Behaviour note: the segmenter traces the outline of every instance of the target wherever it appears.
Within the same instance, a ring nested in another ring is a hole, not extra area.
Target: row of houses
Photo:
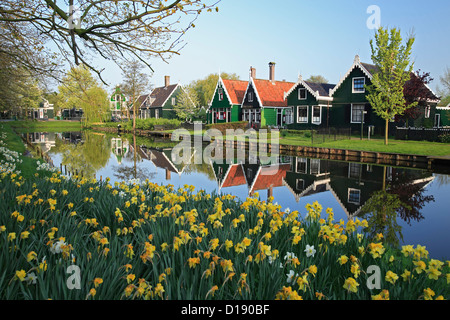
[[[151,93],[142,95],[137,98],[136,102],[138,113],[136,117],[142,119],[153,118],[157,118],[173,119],[177,118],[174,108],[177,105],[180,93],[185,90],[180,83],[174,84],[170,84],[170,76],[164,76],[164,86],[153,89]],[[121,91],[118,86],[110,99],[110,108],[113,118],[129,118],[133,113],[133,109],[132,105],[127,98]]]
[[[373,126],[377,128],[384,128],[384,121],[376,115],[367,99],[366,85],[370,85],[374,75],[377,71],[377,67],[371,64],[361,62],[359,56],[355,56],[353,64],[337,84],[321,83],[306,81],[299,75],[297,82],[275,81],[275,63],[269,63],[269,79],[257,79],[255,68],[250,68],[249,81],[219,79],[208,112],[208,123],[222,123],[238,121],[246,121],[253,127],[281,127],[291,129],[309,129],[319,127],[351,127],[357,129],[361,128],[361,122],[366,126]],[[436,127],[448,125],[446,117],[441,116],[447,112],[446,108],[436,109],[441,99],[422,81],[421,96],[425,97],[420,112],[421,116],[411,121],[408,125],[419,127],[423,126],[427,122]],[[411,84],[416,74],[411,72],[411,80],[406,83],[405,87]]]

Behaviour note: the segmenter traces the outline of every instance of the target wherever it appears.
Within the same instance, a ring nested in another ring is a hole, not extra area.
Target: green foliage
[[[209,74],[206,78],[199,80],[194,81],[191,85],[197,93],[199,101],[199,106],[208,106],[210,102],[213,97],[214,92],[216,88],[219,77],[217,73],[215,74]],[[238,75],[223,72],[220,74],[222,79],[239,80]]]
[[[98,83],[93,77],[89,69],[83,65],[78,66],[80,67],[75,67],[68,71],[59,88],[60,100],[60,107],[69,109],[74,108],[82,108],[84,115],[84,124],[95,122],[102,122],[107,120],[109,116],[108,94]]]
[[[149,130],[154,130],[155,125],[160,125],[164,126],[166,130],[168,130],[175,129],[180,127],[182,122],[181,121],[176,119],[154,118],[149,118],[145,119],[136,119],[136,129]],[[133,128],[133,122],[131,121],[127,121],[129,122],[124,123],[123,128],[124,128],[131,131]],[[117,127],[117,123],[113,123],[113,127]]]
[[[197,92],[193,86],[189,85],[190,86],[183,87],[178,94],[176,98],[177,104],[173,108],[178,118],[183,121],[191,121],[196,118],[199,111],[200,110],[199,105],[199,101]]]
[[[414,38],[411,36],[403,46],[400,31],[395,28],[388,30],[380,27],[375,35],[375,40],[370,41],[373,62],[378,67],[378,71],[373,76],[372,81],[372,85],[367,86],[368,93],[366,97],[376,114],[386,121],[386,126],[385,143],[388,144],[388,121],[397,115],[401,115],[408,108],[414,107],[417,102],[407,106],[405,102],[404,93],[404,85],[410,78],[410,74],[413,69],[413,64],[410,64],[410,57]]]
[[[439,141],[443,143],[450,143],[450,133],[443,133],[445,134],[441,134],[439,137]]]

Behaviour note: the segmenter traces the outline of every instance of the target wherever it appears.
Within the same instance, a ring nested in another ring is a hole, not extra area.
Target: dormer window
[[[365,78],[363,77],[359,77],[357,78],[353,78],[352,92],[355,93],[364,93],[365,91],[365,87],[364,89],[365,83]]]
[[[301,100],[306,100],[307,97],[307,93],[305,88],[299,88],[298,93],[298,99]]]

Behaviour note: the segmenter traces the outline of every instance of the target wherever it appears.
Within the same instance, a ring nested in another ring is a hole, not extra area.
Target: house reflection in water
[[[250,196],[257,192],[267,191],[267,196],[273,196],[273,188],[285,187],[292,193],[297,203],[302,198],[321,193],[330,192],[340,205],[349,219],[353,218],[359,215],[365,204],[375,192],[385,189],[389,192],[389,188],[394,176],[400,175],[408,177],[404,184],[416,185],[414,190],[419,191],[424,189],[435,178],[427,171],[377,166],[369,164],[342,162],[318,159],[285,156],[278,158],[278,163],[268,165],[241,163],[225,164],[212,163],[219,190],[243,185],[247,185]],[[410,197],[415,196],[411,193]]]
[[[111,141],[111,150],[112,152],[115,156],[118,164],[120,165],[122,162],[124,157],[128,154],[130,147],[129,148],[129,143],[127,139],[117,138],[112,138]]]
[[[51,150],[51,148],[55,147],[56,143],[56,133],[50,132],[51,133],[43,132],[36,132],[34,133],[28,133],[27,136],[28,141],[33,144],[39,144],[42,151],[42,152],[46,153]]]
[[[180,176],[182,175],[186,167],[186,163],[176,164],[172,160],[172,149],[168,148],[164,149],[156,149],[148,148],[144,146],[139,146],[137,150],[142,159],[145,159],[153,163],[157,168],[164,169],[166,174],[165,178],[167,181],[171,180],[171,174],[174,173]],[[192,157],[195,155],[192,153]],[[179,162],[175,161],[177,163]]]

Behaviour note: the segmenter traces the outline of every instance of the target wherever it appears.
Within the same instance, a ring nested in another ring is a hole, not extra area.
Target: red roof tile
[[[263,106],[280,107],[287,107],[287,100],[284,99],[284,93],[289,91],[295,83],[282,81],[272,81],[268,80],[254,79],[254,85]]]
[[[245,184],[246,184],[246,182],[243,170],[241,165],[239,164],[235,164],[230,167],[226,176],[225,179],[222,184],[222,188],[230,187],[235,186],[239,186]]]
[[[233,104],[241,104],[243,100],[248,84],[248,81],[234,80],[222,79],[222,81],[231,100],[232,105]]]
[[[286,176],[286,173],[291,170],[291,164],[281,164],[279,165],[265,166],[261,168],[257,177],[254,178],[256,179],[253,183],[250,193],[252,193],[258,190],[264,190],[270,187],[279,187],[283,185],[283,180]]]

